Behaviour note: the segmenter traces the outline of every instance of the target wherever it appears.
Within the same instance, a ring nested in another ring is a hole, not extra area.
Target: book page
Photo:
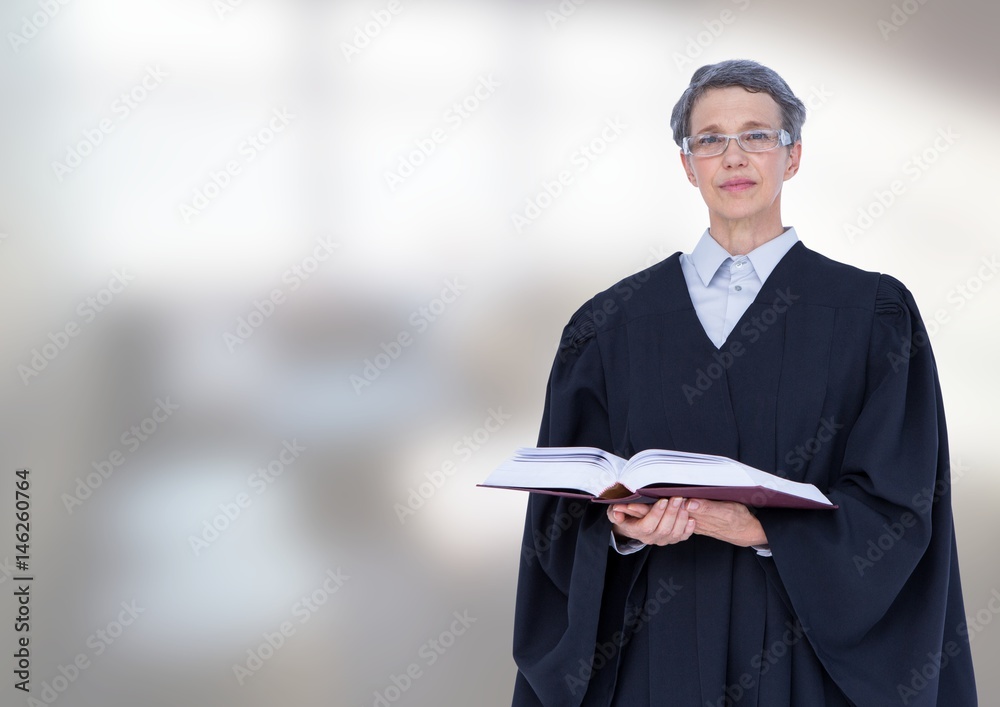
[[[620,470],[626,465],[625,460],[597,448],[521,448],[509,459],[496,468],[482,484],[486,486],[498,486],[526,488],[579,490],[597,496],[617,482]]]
[[[813,485],[793,481],[759,470],[726,457],[662,450],[645,450],[632,457],[621,474],[623,483],[634,491],[656,484],[675,484],[689,486],[700,486],[761,487],[826,504],[831,502]]]
[[[709,485],[714,486],[752,486],[757,483],[749,477],[740,466],[733,463],[707,459],[676,457],[661,451],[659,455],[649,455],[641,458],[637,455],[622,473],[622,482],[633,490],[655,484],[675,484],[689,486]]]

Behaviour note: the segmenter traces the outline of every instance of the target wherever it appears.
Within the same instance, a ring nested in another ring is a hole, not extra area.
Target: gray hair
[[[806,117],[806,110],[802,101],[794,95],[787,83],[772,69],[750,60],[728,60],[715,64],[703,66],[695,71],[688,86],[673,109],[670,121],[675,142],[680,146],[684,137],[689,136],[691,112],[697,99],[709,89],[738,86],[755,93],[764,92],[771,96],[780,108],[782,116],[782,128],[790,133],[793,144],[801,139],[801,129]]]

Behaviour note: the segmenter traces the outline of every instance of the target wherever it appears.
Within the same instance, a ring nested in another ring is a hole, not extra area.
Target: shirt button
[[[741,285],[736,285],[734,289],[737,291],[741,291],[742,289]]]
[[[737,269],[738,268],[740,268],[744,265],[744,261],[738,261],[736,264]]]

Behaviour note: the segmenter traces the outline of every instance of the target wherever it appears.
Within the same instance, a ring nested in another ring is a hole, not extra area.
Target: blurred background
[[[669,112],[697,66],[729,58],[752,58],[775,68],[808,105],[802,171],[785,187],[784,216],[808,246],[833,258],[898,277],[913,291],[931,330],[949,417],[958,541],[982,703],[1000,701],[1000,566],[996,562],[998,466],[994,408],[1000,389],[995,371],[1000,286],[995,206],[998,5],[985,1],[800,3],[781,0],[650,1],[406,0],[330,3],[301,0],[11,0],[0,11],[0,277],[3,486],[0,491],[2,651],[10,657],[15,647],[14,469],[31,469],[31,696],[61,706],[192,705],[508,705],[515,671],[509,648],[525,495],[474,487],[513,447],[535,443],[548,371],[562,327],[580,302],[623,277],[694,244],[708,223],[702,200],[684,178],[668,125]],[[25,705],[6,658],[1,702]]]

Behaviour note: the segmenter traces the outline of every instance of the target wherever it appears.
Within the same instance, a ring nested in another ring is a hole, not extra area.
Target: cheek
[[[705,165],[700,165],[696,168],[691,169],[690,173],[692,176],[693,182],[705,191],[712,183],[712,175],[711,170],[707,169]]]
[[[785,178],[788,165],[788,160],[776,160],[758,166],[758,170],[764,179],[770,183],[780,185]]]

